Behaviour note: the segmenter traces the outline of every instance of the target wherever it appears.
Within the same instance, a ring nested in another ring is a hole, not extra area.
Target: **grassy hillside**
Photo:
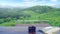
[[[0,19],[1,22],[0,22],[0,25],[2,25],[2,26],[14,26],[15,24],[36,24],[41,22],[21,22],[21,21],[19,21],[17,22],[17,20],[49,20],[49,22],[48,23],[51,24],[52,26],[60,26],[60,8],[54,8],[54,7],[50,7],[50,6],[34,6],[34,7],[30,7],[22,10],[17,9],[15,10],[15,9],[12,9],[13,10],[9,9],[10,12],[7,14],[7,16],[4,14],[4,11],[2,12],[3,14],[0,14],[0,16],[1,18]],[[2,18],[1,15],[4,17]],[[3,11],[4,9],[2,9]],[[11,14],[11,12],[13,13]],[[1,10],[0,10],[1,13]],[[7,13],[8,11],[6,13]],[[8,9],[7,9],[8,10]],[[6,17],[5,16],[6,16]]]

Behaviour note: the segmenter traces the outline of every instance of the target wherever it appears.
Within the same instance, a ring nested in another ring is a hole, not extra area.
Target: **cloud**
[[[41,0],[23,0],[26,2],[34,2],[39,1]]]
[[[0,6],[4,6],[2,7],[7,6],[19,7],[29,7],[39,5],[43,5],[54,6],[55,4],[56,3],[52,3],[51,2],[55,2],[58,0],[49,0],[52,1],[48,3],[47,2],[46,0],[23,0],[23,2],[16,1],[12,2],[6,2],[8,1],[4,2],[6,1],[0,1]]]
[[[59,0],[49,0],[52,2],[57,2]]]
[[[26,2],[31,2],[33,0],[23,0]]]
[[[3,6],[11,6],[18,7],[16,6],[21,7],[29,7],[37,5],[40,5],[41,2],[35,2],[38,0],[25,0],[22,2],[17,2],[19,3],[13,2],[14,3],[8,2],[10,3],[3,1],[5,2],[0,2],[0,5]]]

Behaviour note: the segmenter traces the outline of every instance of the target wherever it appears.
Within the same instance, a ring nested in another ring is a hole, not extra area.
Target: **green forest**
[[[50,20],[44,23],[48,23],[53,26],[60,26],[60,8],[57,8],[49,6],[32,6],[34,7],[25,8],[21,9],[23,8],[0,8],[0,26],[15,26],[17,24],[36,24],[43,23],[39,21],[37,22],[30,22],[32,21],[28,22],[23,22],[25,21],[21,22],[23,21],[17,21],[20,20]]]

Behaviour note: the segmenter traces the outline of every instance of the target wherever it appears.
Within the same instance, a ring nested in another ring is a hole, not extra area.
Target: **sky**
[[[0,6],[3,7],[7,7],[5,6],[10,7],[8,6],[17,7],[28,7],[40,5],[43,6],[47,5],[45,6],[57,6],[55,7],[60,6],[60,0],[0,0]]]

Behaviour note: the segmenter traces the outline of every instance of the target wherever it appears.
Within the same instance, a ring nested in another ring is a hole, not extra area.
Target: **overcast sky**
[[[20,7],[29,7],[39,5],[46,5],[51,6],[60,5],[60,0],[0,0],[0,6],[4,6],[3,7],[7,6]]]

